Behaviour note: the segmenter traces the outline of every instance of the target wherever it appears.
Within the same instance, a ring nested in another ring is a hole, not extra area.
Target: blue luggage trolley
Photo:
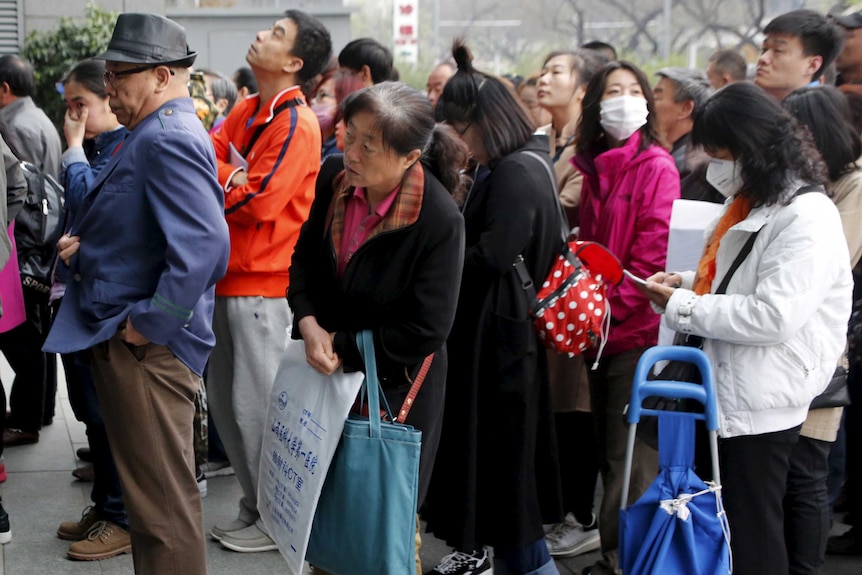
[[[623,575],[726,575],[732,572],[729,529],[722,503],[717,441],[718,421],[713,376],[709,359],[700,349],[680,346],[657,346],[647,350],[638,361],[627,416],[628,430],[619,527],[619,565]],[[643,415],[658,417],[659,449],[659,475],[640,499],[627,507],[637,426]],[[655,363],[667,360],[678,360],[696,364],[701,374],[703,384],[658,380],[648,381],[648,376]],[[712,481],[704,482],[693,470],[695,425],[696,419],[705,421],[708,432],[713,471]],[[653,410],[642,408],[643,399],[652,396],[695,400],[704,405],[704,413]]]

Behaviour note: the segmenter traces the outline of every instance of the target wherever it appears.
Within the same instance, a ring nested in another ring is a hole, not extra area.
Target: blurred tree
[[[66,17],[60,18],[56,28],[48,31],[33,31],[28,34],[21,55],[34,66],[36,81],[36,89],[33,98],[37,105],[41,107],[57,127],[62,137],[62,127],[65,110],[65,103],[57,91],[56,85],[73,65],[79,61],[96,55],[107,48],[118,14],[104,10],[92,1],[85,8],[85,16],[81,23]]]

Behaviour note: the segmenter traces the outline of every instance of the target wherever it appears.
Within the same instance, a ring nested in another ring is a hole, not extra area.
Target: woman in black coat
[[[483,180],[476,182],[463,207],[466,235],[464,270],[456,319],[448,345],[450,358],[443,433],[424,515],[430,530],[456,548],[433,573],[447,572],[447,564],[472,562],[473,572],[482,573],[487,563],[484,545],[494,546],[495,572],[544,575],[558,573],[545,546],[542,524],[561,520],[557,457],[545,353],[528,313],[529,303],[512,265],[521,254],[532,278],[541,284],[562,245],[561,220],[546,139],[531,136],[531,122],[513,96],[497,79],[472,70],[469,51],[461,44],[453,52],[460,71],[448,82],[435,110],[439,118],[452,125],[468,146],[476,163],[491,170]]]
[[[345,372],[364,371],[364,364],[356,343],[356,332],[372,329],[379,376],[393,411],[400,407],[425,358],[434,353],[431,367],[405,423],[423,431],[420,465],[420,504],[424,499],[440,434],[447,365],[446,342],[454,317],[463,258],[464,221],[449,191],[428,166],[445,166],[440,175],[451,190],[460,184],[458,166],[466,162],[466,150],[450,127],[435,124],[427,98],[403,84],[383,83],[352,94],[344,103],[344,117],[347,127],[344,156],[334,156],[325,163],[318,178],[315,198],[308,221],[303,225],[291,263],[288,299],[295,316],[292,337],[305,339],[309,365],[327,375],[342,365]]]

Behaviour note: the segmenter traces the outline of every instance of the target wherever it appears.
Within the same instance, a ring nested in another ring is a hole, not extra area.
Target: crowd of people
[[[66,104],[64,153],[52,121],[33,103],[34,70],[18,56],[0,57],[0,185],[7,235],[0,234],[0,348],[15,372],[8,414],[2,396],[3,448],[39,442],[39,428],[52,423],[59,352],[75,417],[85,424],[89,444],[75,477],[93,481],[92,505],[56,530],[74,560],[97,560],[130,552],[139,575],[206,574],[205,533],[229,551],[262,552],[278,549],[258,508],[259,470],[270,394],[288,337],[304,340],[307,364],[324,375],[365,370],[355,334],[373,332],[378,370],[389,405],[401,405],[423,364],[428,375],[405,422],[422,431],[417,518],[453,550],[424,575],[556,575],[555,559],[600,550],[600,559],[584,573],[612,575],[618,567],[619,512],[623,492],[627,431],[624,416],[638,359],[658,341],[660,319],[680,335],[699,336],[715,370],[724,502],[730,527],[734,574],[818,574],[827,552],[862,556],[862,360],[859,310],[862,194],[862,11],[836,17],[797,9],[769,22],[752,76],[741,53],[727,49],[712,54],[705,69],[663,68],[652,79],[603,41],[552,51],[529,79],[499,77],[477,69],[465,40],[430,72],[425,93],[399,82],[391,51],[372,38],[353,39],[334,57],[329,30],[309,13],[290,11],[252,39],[245,67],[230,76],[198,68],[182,27],[157,14],[121,13],[106,51],[73,65],[57,87]],[[536,281],[544,278],[562,247],[561,226],[577,239],[602,243],[633,274],[648,281],[608,286],[609,330],[598,346],[572,358],[546,349],[539,340],[515,261]],[[19,159],[63,184],[62,236],[39,256],[57,259],[47,280],[29,274],[31,252],[21,249],[23,197],[35,190]],[[671,216],[677,199],[723,204],[707,229],[696,270],[666,269]],[[242,492],[234,520],[204,527],[201,504],[207,477],[234,472]],[[658,451],[639,437],[634,444],[628,504],[640,497],[658,473]],[[829,539],[833,511],[849,511],[850,532]],[[0,505],[0,544],[11,540],[10,520]],[[856,402],[834,399],[833,380]],[[603,497],[593,505],[600,476]]]

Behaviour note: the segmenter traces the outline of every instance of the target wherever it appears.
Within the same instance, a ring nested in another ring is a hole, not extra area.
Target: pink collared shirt
[[[372,210],[368,203],[365,188],[356,188],[353,193],[346,201],[343,235],[339,253],[338,268],[338,277],[342,277],[347,264],[356,252],[363,244],[374,229],[379,225],[390,209],[400,189],[399,185],[393,190]]]

